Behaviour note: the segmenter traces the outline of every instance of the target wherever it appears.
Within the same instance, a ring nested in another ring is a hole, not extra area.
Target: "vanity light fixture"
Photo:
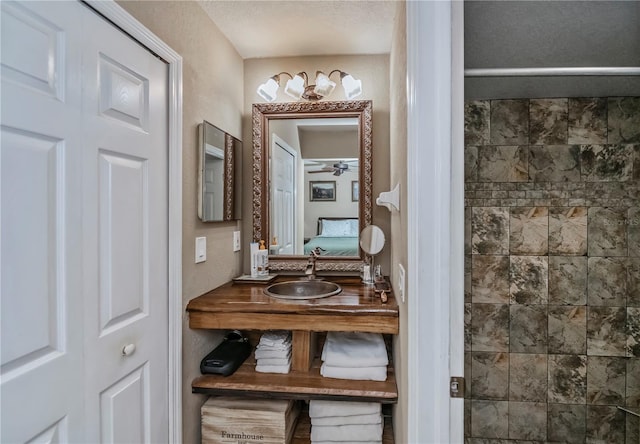
[[[293,76],[286,72],[282,72],[269,78],[266,82],[260,85],[257,90],[258,95],[268,102],[272,102],[276,100],[278,90],[280,86],[280,75],[286,75],[290,77],[285,86],[284,92],[291,97],[297,100],[301,98],[312,101],[317,101],[331,94],[336,87],[336,83],[330,79],[331,75],[335,73],[340,73],[341,82],[344,89],[347,100],[351,100],[362,94],[362,81],[356,79],[348,73],[338,70],[333,70],[327,75],[320,71],[316,72],[315,84],[309,84],[308,76],[306,72],[300,72]]]

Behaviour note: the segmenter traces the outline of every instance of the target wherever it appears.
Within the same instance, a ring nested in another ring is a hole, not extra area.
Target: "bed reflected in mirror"
[[[319,248],[320,256],[358,256],[359,252],[359,225],[358,218],[340,217],[319,217],[317,223],[317,227],[316,234],[312,237],[305,239],[304,250],[304,254],[308,255],[317,248]]]

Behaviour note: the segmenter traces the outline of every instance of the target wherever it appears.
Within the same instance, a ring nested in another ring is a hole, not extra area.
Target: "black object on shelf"
[[[227,334],[221,343],[202,359],[200,366],[200,370],[202,374],[219,374],[225,376],[233,374],[237,369],[251,354],[252,348],[247,338],[238,330],[233,330]]]

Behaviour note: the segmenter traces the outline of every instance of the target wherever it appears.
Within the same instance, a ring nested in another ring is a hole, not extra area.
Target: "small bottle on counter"
[[[374,283],[373,276],[373,271],[372,266],[369,258],[369,260],[365,261],[362,267],[361,272],[361,278],[363,283],[369,285],[373,284]]]
[[[259,249],[259,244],[256,242],[251,242],[250,244],[251,276],[255,278],[256,277],[258,276],[258,265],[259,259],[258,255]]]
[[[379,264],[375,266],[374,277],[374,281],[376,282],[380,282],[384,281],[384,277],[382,274],[381,265]]]

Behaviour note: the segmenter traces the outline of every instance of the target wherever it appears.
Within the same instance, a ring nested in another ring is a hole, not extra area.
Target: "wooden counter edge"
[[[195,329],[242,329],[259,330],[280,329],[310,331],[356,331],[395,334],[399,334],[399,317],[368,315],[370,316],[355,316],[348,314],[333,314],[329,315],[321,314],[300,314],[288,313],[284,314],[270,313],[228,313],[224,314],[198,311],[189,311],[189,327]]]

